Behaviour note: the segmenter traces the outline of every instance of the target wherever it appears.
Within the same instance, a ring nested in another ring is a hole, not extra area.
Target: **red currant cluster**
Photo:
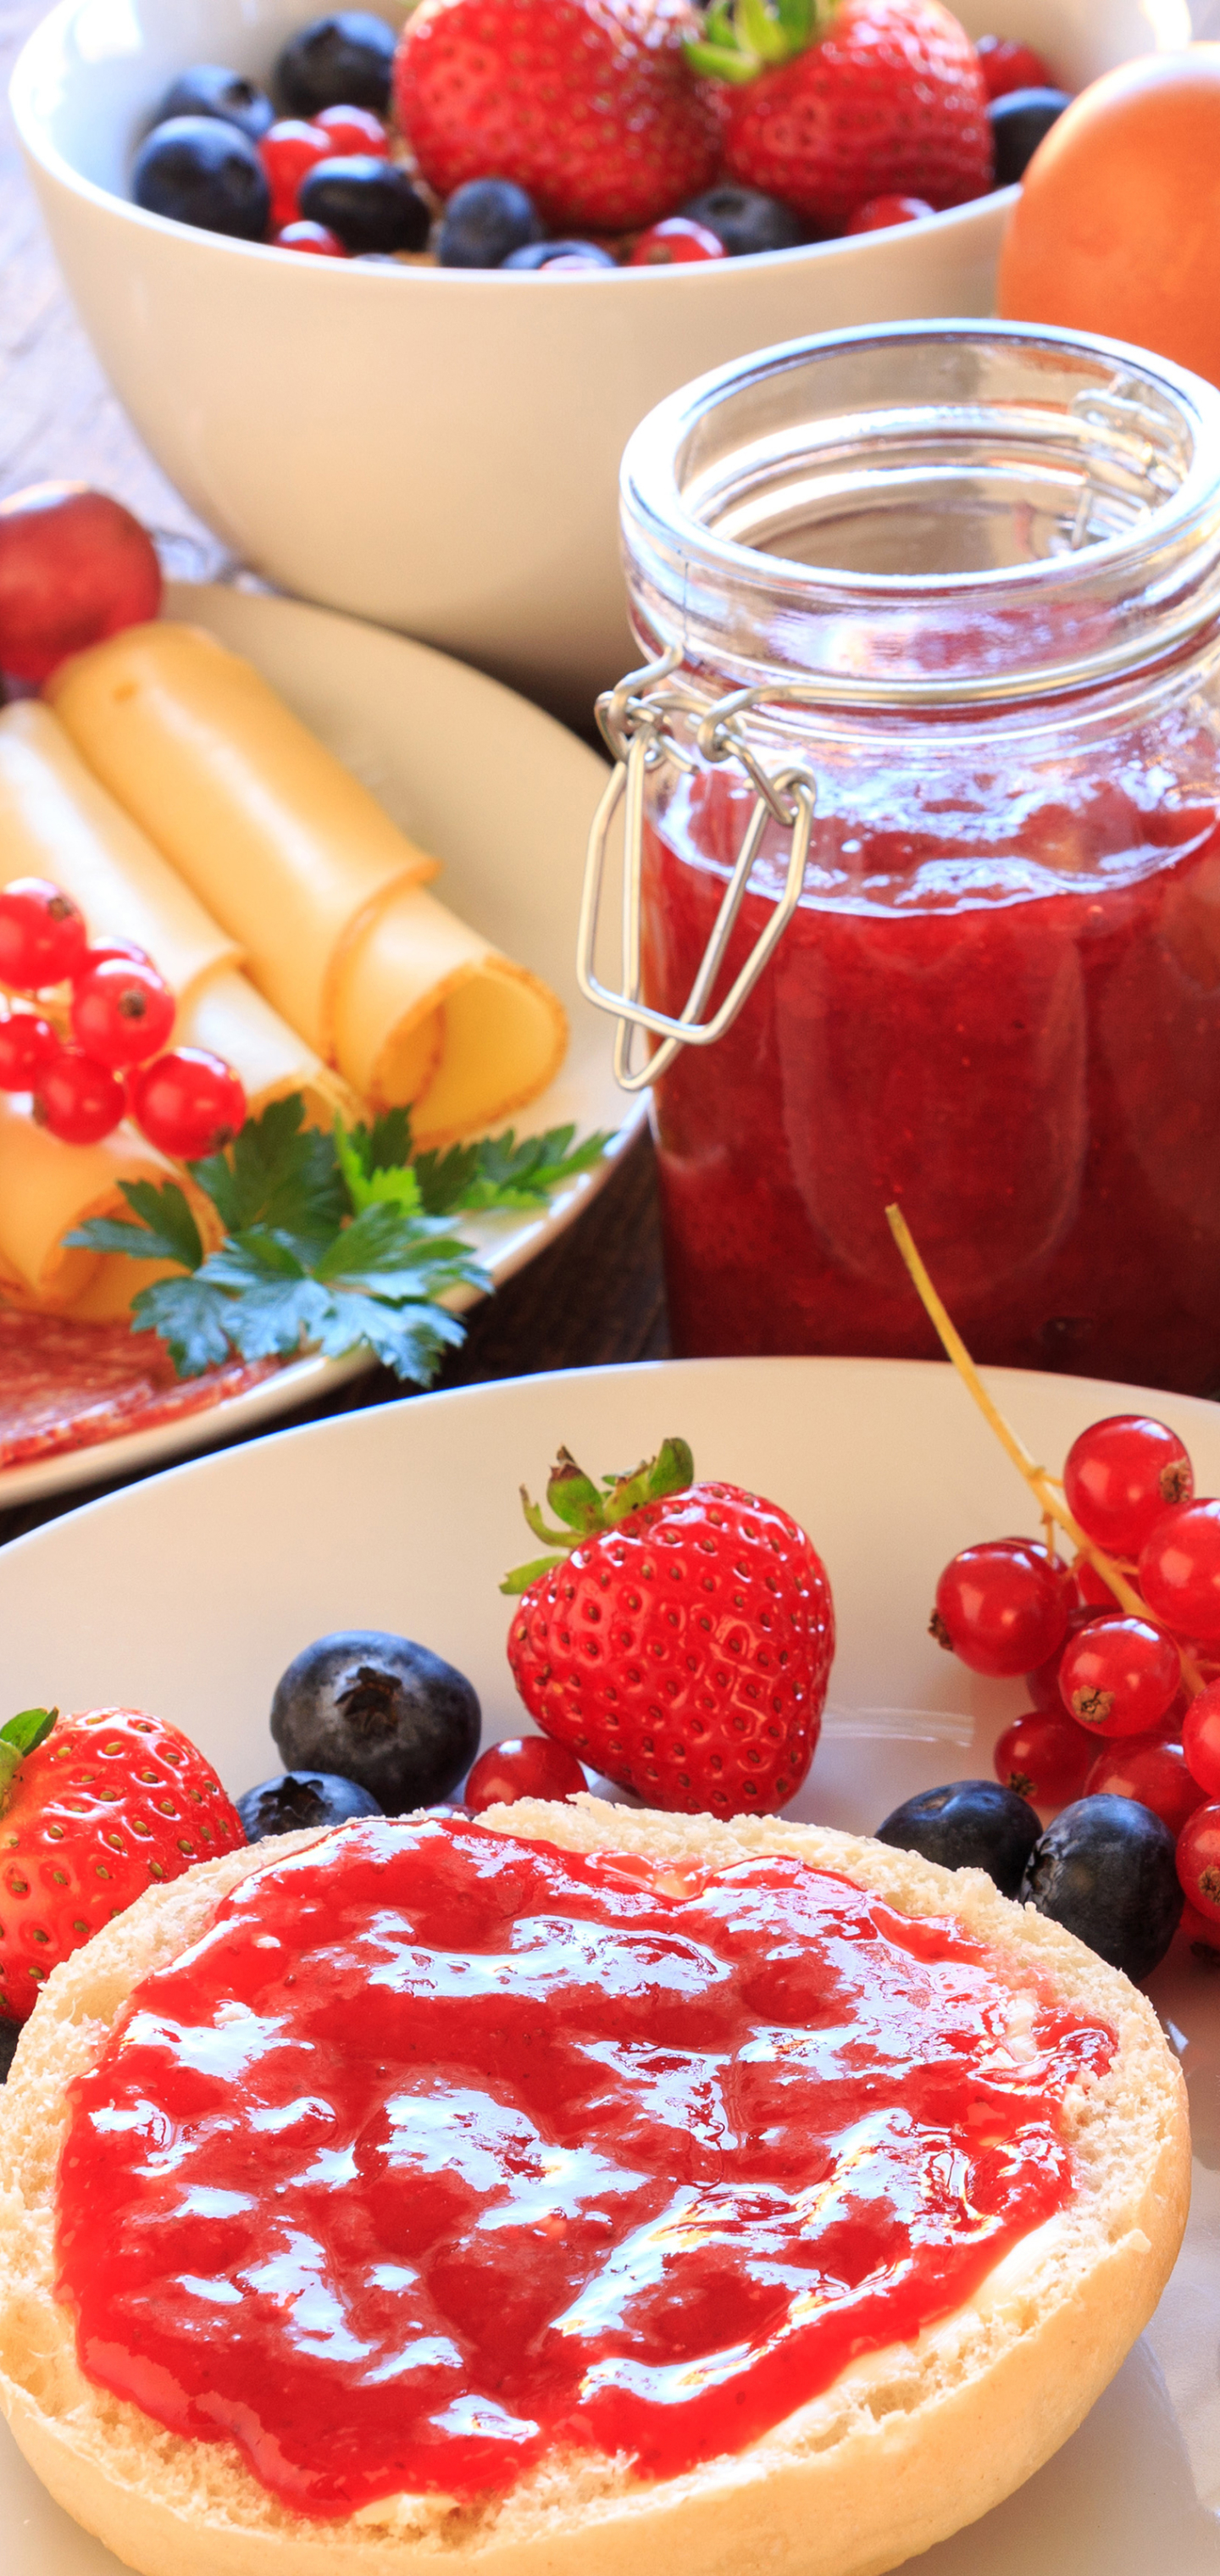
[[[90,947],[83,915],[70,897],[48,880],[25,877],[0,890],[0,986],[29,1004],[51,995],[45,1008],[11,1006],[0,1020],[0,1091],[32,1093],[34,1117],[65,1144],[86,1145],[101,1141],[129,1114],[152,1145],[176,1160],[190,1160],[215,1150],[237,1133],[247,1113],[243,1086],[227,1064],[206,1050],[184,1047],[166,1051],[177,1010],[173,994],[142,949],[119,941]]]
[[[931,1632],[973,1670],[992,1677],[1024,1677],[1032,1705],[1003,1732],[994,1750],[997,1778],[1041,1809],[1102,1793],[1135,1799],[1158,1815],[1177,1839],[1177,1860],[1192,1937],[1220,1949],[1220,1676],[1220,1629],[1220,1499],[1195,1499],[1192,1465],[1182,1440],[1169,1427],[1148,1417],[1122,1414],[1093,1423],[1073,1444],[1064,1466],[1063,1491],[1068,1512],[1104,1561],[1104,1569],[1082,1552],[1070,1566],[1031,1538],[1009,1538],[967,1547],[946,1566],[938,1584]]]

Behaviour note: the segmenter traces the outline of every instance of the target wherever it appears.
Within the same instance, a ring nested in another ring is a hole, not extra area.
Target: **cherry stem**
[[[1158,1627],[1164,1627],[1112,1558],[1083,1531],[1068,1508],[1058,1485],[1033,1457],[989,1393],[970,1354],[931,1279],[900,1208],[892,1203],[885,1212],[894,1239],[916,1290],[946,1352],[983,1415],[1038,1500],[1044,1520],[1055,1522],[1072,1538],[1079,1553],[1089,1561],[1128,1614]],[[1196,1694],[1203,1688],[1203,1675],[1179,1644],[1183,1674],[1189,1689]]]

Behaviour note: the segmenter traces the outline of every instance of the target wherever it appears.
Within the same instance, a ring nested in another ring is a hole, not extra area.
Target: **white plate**
[[[459,915],[553,986],[568,1013],[572,1040],[557,1080],[513,1122],[521,1135],[572,1121],[581,1132],[612,1130],[615,1142],[599,1167],[581,1176],[540,1214],[467,1220],[463,1229],[481,1250],[494,1282],[501,1283],[556,1237],[597,1189],[647,1116],[643,1100],[629,1104],[613,1080],[606,1022],[579,995],[574,966],[581,877],[589,823],[606,781],[605,763],[549,716],[497,683],[434,650],[344,617],[260,593],[184,583],[168,586],[165,613],[202,624],[257,666],[305,721],[373,791],[413,838],[445,863],[438,891]],[[369,1356],[330,1361],[306,1357],[247,1393],[181,1421],[0,1471],[0,1509],[146,1467],[210,1445],[312,1399],[374,1364]]]
[[[481,1694],[489,1738],[522,1726],[503,1651],[509,1609],[496,1584],[530,1550],[515,1498],[521,1480],[537,1495],[560,1440],[594,1471],[630,1465],[674,1431],[691,1438],[698,1470],[757,1486],[799,1514],[825,1555],[841,1627],[826,1733],[795,1814],[870,1829],[902,1797],[952,1777],[988,1774],[994,1734],[1021,1706],[1019,1686],[980,1683],[927,1639],[927,1611],[940,1565],[967,1541],[1037,1524],[1019,1479],[948,1369],[931,1364],[822,1360],[741,1360],[661,1364],[510,1381],[356,1413],[198,1461],[90,1506],[0,1551],[0,1692],[7,1705],[136,1701],[191,1731],[238,1792],[276,1767],[265,1720],[274,1680],[298,1647],[332,1626],[379,1626],[417,1635],[465,1669]],[[985,2519],[917,2561],[919,2576],[1201,2576],[1220,2567],[1220,2174],[1220,1979],[1188,1959],[1160,1970],[1155,1993],[1190,2083],[1196,2147],[1194,2202],[1186,2246],[1152,2325],[1080,2431],[1029,2485]],[[1056,1462],[1089,1420],[1127,1406],[1164,1412],[1189,1442],[1201,1491],[1220,1492],[1220,1410],[1199,1400],[998,1370],[988,1380],[1038,1458]],[[0,2514],[7,2576],[105,2576],[115,2563],[51,2504],[8,2440],[0,2434]]]

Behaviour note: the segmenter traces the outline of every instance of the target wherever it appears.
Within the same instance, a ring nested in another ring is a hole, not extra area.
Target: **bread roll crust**
[[[1000,2262],[974,2298],[916,2339],[850,2365],[833,2386],[745,2450],[674,2479],[640,2481],[623,2460],[554,2456],[504,2495],[460,2505],[438,2496],[390,2498],[339,2524],[293,2514],[260,2485],[232,2447],[178,2437],[84,2378],[77,2362],[71,2316],[54,2298],[54,2193],[68,2081],[95,2061],[132,1985],[183,1950],[209,1923],[217,1900],[252,1871],[320,1838],[306,1833],[222,1857],[152,1891],[53,1973],[22,2036],[0,2110],[0,2398],[24,2455],[59,2503],[143,2576],[426,2576],[446,2558],[478,2576],[634,2576],[640,2564],[694,2576],[876,2576],[985,2512],[1021,2483],[1074,2431],[1151,2315],[1177,2253],[1189,2204],[1190,2154],[1183,2081],[1147,1998],[1060,1928],[1002,1898],[982,1872],[951,1872],[870,1841],[807,1826],[638,1814],[585,1798],[564,1807],[527,1801],[482,1816],[490,1828],[581,1850],[613,1848],[724,1867],[752,1853],[789,1853],[869,1886],[907,1915],[949,1914],[1024,1971],[1048,1977],[1063,2005],[1103,2016],[1120,2041],[1108,2073],[1075,2083],[1062,2107],[1078,2183],[1068,2207]]]

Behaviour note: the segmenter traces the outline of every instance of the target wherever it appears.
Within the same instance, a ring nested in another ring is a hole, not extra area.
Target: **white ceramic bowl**
[[[270,580],[316,601],[397,626],[486,667],[566,712],[586,715],[596,690],[615,681],[632,657],[618,560],[616,482],[620,451],[643,413],[690,378],[759,347],[818,330],[901,318],[988,311],[1010,191],[891,232],[714,265],[553,277],[331,264],[190,230],[139,210],[126,197],[132,145],[176,71],[204,59],[265,77],[285,37],[311,15],[311,0],[64,0],[25,46],[12,85],[17,126],[59,260],[100,359],[148,446],[199,516]],[[1039,46],[1066,87],[1076,88],[1123,59],[1188,40],[1189,0],[962,0],[960,15],[974,34],[996,25]],[[372,0],[394,22],[394,0]]]

